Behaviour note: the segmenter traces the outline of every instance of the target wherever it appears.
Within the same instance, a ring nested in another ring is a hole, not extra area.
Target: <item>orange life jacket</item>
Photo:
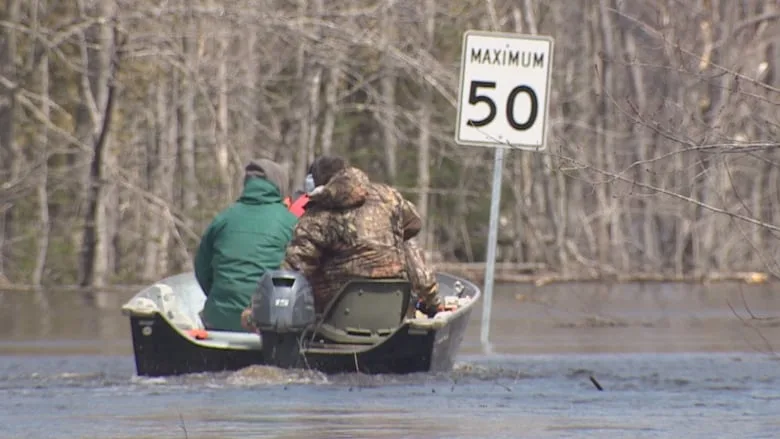
[[[288,208],[296,217],[300,217],[304,213],[306,204],[308,203],[309,199],[308,195],[304,193],[299,196],[293,201],[292,201],[291,197],[287,197],[284,199],[284,203]]]

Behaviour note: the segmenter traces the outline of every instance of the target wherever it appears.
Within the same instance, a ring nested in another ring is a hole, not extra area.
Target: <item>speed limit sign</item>
[[[544,149],[546,138],[550,80],[553,51],[553,39],[549,37],[518,34],[477,31],[468,31],[464,34],[461,64],[460,87],[455,139],[457,144],[539,150]]]

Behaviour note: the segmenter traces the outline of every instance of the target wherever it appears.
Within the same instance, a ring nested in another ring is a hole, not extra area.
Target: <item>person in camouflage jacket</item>
[[[425,262],[422,251],[413,239],[420,232],[421,220],[414,206],[392,187],[378,183],[372,183],[363,171],[349,166],[340,157],[324,156],[315,160],[311,171],[316,188],[311,194],[304,214],[300,217],[285,255],[281,268],[300,271],[311,282],[314,293],[316,310],[321,313],[327,304],[347,281],[356,278],[399,278],[410,280],[413,289],[428,306],[437,308],[440,304],[435,276]]]
[[[408,277],[414,291],[423,305],[422,310],[428,314],[443,310],[443,306],[438,291],[438,283],[434,272],[426,262],[423,249],[418,243],[415,235],[406,240],[403,245]]]

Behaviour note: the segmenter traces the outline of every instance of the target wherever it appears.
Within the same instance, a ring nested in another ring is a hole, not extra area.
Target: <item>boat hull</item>
[[[369,374],[402,374],[451,370],[456,356],[466,331],[473,304],[479,296],[479,290],[469,282],[443,274],[439,280],[451,285],[455,279],[464,282],[471,291],[472,303],[442,319],[430,319],[408,320],[383,341],[374,345],[328,345],[304,346],[297,367],[314,369],[328,374],[358,372]],[[130,323],[137,375],[154,377],[206,372],[233,371],[253,365],[267,365],[263,352],[261,336],[255,334],[208,331],[208,339],[201,340],[173,324],[164,312],[151,312],[141,315],[130,313]]]
[[[214,346],[198,343],[176,329],[160,313],[149,317],[130,317],[130,323],[137,375],[154,377],[206,372],[212,372],[230,370],[238,370],[254,364],[264,364],[262,351],[259,347],[255,349],[239,349],[231,347]]]

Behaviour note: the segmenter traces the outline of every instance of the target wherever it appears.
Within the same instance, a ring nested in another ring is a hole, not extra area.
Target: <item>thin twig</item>
[[[766,353],[771,354],[769,355],[777,356],[774,350],[772,345],[762,332],[751,323],[743,317],[739,315],[728,300],[726,302],[728,307],[729,307],[734,315],[746,326],[754,331],[764,343],[767,349]],[[745,340],[752,348],[758,352],[764,352],[752,343],[749,339],[745,338]]]
[[[613,8],[609,8],[610,11],[632,22],[642,28],[646,33],[659,39],[666,45],[675,49],[681,53],[687,55],[696,60],[701,60],[702,57],[690,50],[685,49],[678,43],[670,42],[667,38],[663,31],[656,29],[639,19],[631,15],[622,12]],[[723,65],[710,61],[708,64],[721,72],[733,75],[734,77],[752,84],[765,90],[780,93],[780,88],[777,88],[767,83],[757,81],[749,77]],[[776,18],[777,14],[771,14],[765,17],[759,16],[759,20]]]
[[[750,316],[752,320],[771,320],[774,318],[768,317],[759,317],[755,316],[748,305],[748,304],[745,298],[744,291],[741,287],[740,290],[740,294],[743,305],[744,306],[746,311]]]
[[[693,204],[706,210],[721,214],[775,231],[780,233],[780,227],[757,219],[716,207],[698,200],[666,189],[648,184],[617,174],[587,164],[581,163],[574,159],[569,157],[559,156],[560,159],[566,160],[584,167],[604,176],[609,177],[646,189],[670,196],[687,202]]]
[[[185,439],[188,439],[188,431],[187,429],[182,415],[180,411],[179,413],[180,423],[180,428],[183,430]]]

